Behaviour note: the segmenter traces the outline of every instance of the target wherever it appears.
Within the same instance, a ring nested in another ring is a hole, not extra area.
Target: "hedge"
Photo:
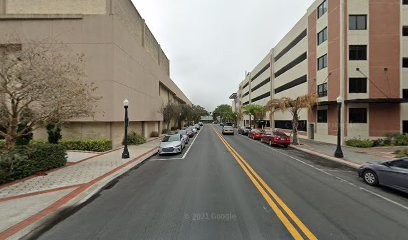
[[[131,132],[130,134],[129,132],[128,139],[128,145],[137,145],[146,143],[146,139],[141,135],[135,132]],[[122,142],[123,146],[124,144],[124,139]]]
[[[357,139],[353,138],[355,139],[350,139],[346,141],[346,145],[354,147],[362,148],[366,148],[373,147],[375,142],[369,139]]]
[[[97,140],[64,140],[59,142],[60,145],[64,146],[66,150],[73,150],[86,151],[103,152],[108,151],[112,149],[112,140],[108,139],[99,139]]]
[[[65,166],[67,161],[65,149],[63,146],[51,144],[36,144],[38,145],[20,146],[10,152],[1,154],[0,155],[0,184],[2,184],[30,176],[36,173],[41,172],[60,167]]]

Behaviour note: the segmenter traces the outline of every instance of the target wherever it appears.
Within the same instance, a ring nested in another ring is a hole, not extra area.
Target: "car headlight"
[[[181,147],[181,143],[180,145],[175,146],[175,148],[180,148]]]

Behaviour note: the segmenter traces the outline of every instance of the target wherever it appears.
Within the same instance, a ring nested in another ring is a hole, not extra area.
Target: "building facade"
[[[123,138],[123,123],[124,113],[122,101],[126,98],[130,101],[129,108],[130,130],[135,131],[149,138],[153,131],[160,132],[163,127],[163,118],[160,112],[162,105],[171,101],[182,104],[192,104],[187,97],[169,77],[170,69],[169,60],[131,1],[132,0],[0,0],[0,30],[3,36],[8,35],[17,35],[19,39],[40,41],[52,38],[65,44],[76,52],[84,54],[85,58],[84,68],[86,75],[86,81],[93,82],[97,87],[97,95],[102,97],[98,104],[96,116],[92,119],[81,119],[73,120],[64,126],[62,133],[64,139],[84,139],[107,138],[112,139],[114,145],[120,145]],[[45,138],[46,134],[44,130],[35,132],[35,138]]]
[[[389,133],[408,132],[408,0],[373,0],[369,1],[355,0],[316,0],[307,10],[307,12],[289,32],[245,78],[239,86],[237,94],[241,107],[247,104],[259,104],[264,105],[272,98],[290,97],[295,98],[302,95],[316,93],[319,97],[319,105],[311,110],[302,110],[300,118],[300,133],[303,137],[332,143],[336,142],[338,114],[337,109],[337,97],[343,99],[341,114],[341,128],[343,140],[354,138],[377,138]],[[266,113],[265,120],[271,120],[271,127],[291,130],[291,115],[287,112],[276,112],[270,116]],[[245,125],[248,119],[244,119],[240,124]]]

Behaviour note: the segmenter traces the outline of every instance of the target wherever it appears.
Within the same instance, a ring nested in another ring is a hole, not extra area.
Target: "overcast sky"
[[[203,106],[209,111],[213,111],[216,106],[231,102],[228,98],[232,93],[237,91],[238,85],[244,78],[245,71],[251,71],[267,54],[270,50],[294,25],[306,12],[307,8],[312,4],[313,0],[290,0],[286,1],[278,0],[132,0],[135,5],[170,60],[170,74],[172,79],[181,89],[193,103]]]

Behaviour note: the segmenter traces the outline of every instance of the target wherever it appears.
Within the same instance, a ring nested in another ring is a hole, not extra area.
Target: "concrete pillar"
[[[150,137],[149,135],[148,137],[148,123],[144,121],[142,123],[142,133],[143,135],[146,139]]]

